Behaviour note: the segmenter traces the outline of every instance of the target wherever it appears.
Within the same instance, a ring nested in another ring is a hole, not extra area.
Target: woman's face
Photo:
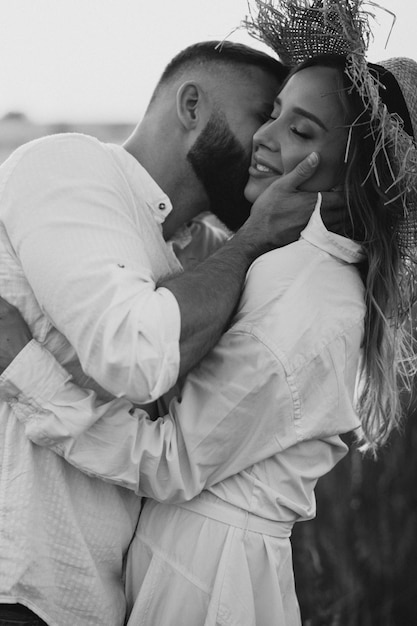
[[[245,197],[253,203],[265,189],[280,177],[293,169],[296,165],[313,151],[320,154],[320,163],[314,175],[299,188],[309,191],[326,191],[342,182],[342,172],[348,134],[343,107],[340,96],[340,78],[336,69],[324,67],[312,67],[301,70],[291,77],[276,99],[271,118],[254,134],[251,166],[249,170],[249,179],[245,189]]]

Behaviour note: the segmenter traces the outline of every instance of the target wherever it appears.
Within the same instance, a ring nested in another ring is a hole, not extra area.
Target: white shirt
[[[162,501],[179,502],[192,498],[205,488],[217,499],[251,515],[253,519],[282,524],[286,530],[298,519],[307,519],[315,514],[314,488],[317,479],[331,469],[347,450],[338,435],[358,427],[359,423],[354,408],[355,379],[363,333],[364,306],[362,281],[353,264],[363,259],[360,245],[326,231],[321,221],[319,203],[300,241],[260,257],[249,270],[245,291],[232,326],[213,350],[188,377],[180,399],[171,401],[170,414],[154,422],[138,411],[132,415],[131,406],[122,399],[96,407],[94,393],[75,388],[63,369],[35,342],[31,342],[3,375],[3,393],[8,393],[16,415],[24,425],[28,437],[40,445],[49,446],[84,471]],[[201,506],[198,497],[188,505],[192,511]]]
[[[168,414],[154,422],[124,399],[98,404],[94,392],[76,387],[53,357],[34,341],[30,342],[0,378],[0,393],[8,397],[29,438],[39,445],[51,447],[80,469],[158,500],[176,502],[190,499],[204,488],[300,442],[350,431],[359,425],[353,405],[353,392],[364,318],[363,286],[354,264],[363,258],[360,245],[327,231],[320,220],[319,203],[300,241],[259,258],[248,272],[260,277],[244,293],[237,315],[231,328],[216,347],[188,376],[180,397],[171,401]],[[323,333],[323,319],[330,321],[327,331]],[[94,457],[89,453],[94,444]]]
[[[63,364],[78,383],[96,389],[99,403],[111,398],[89,375],[116,395],[125,393],[139,401],[150,400],[170,388],[178,374],[180,318],[178,304],[169,290],[155,288],[155,283],[164,276],[180,271],[180,264],[162,236],[160,225],[171,209],[170,201],[135,159],[120,147],[105,144],[83,135],[63,135],[40,139],[17,150],[0,168],[0,293],[21,310],[35,338]],[[47,449],[34,446],[4,400],[0,404],[0,602],[22,602],[52,626],[114,626],[123,624],[125,604],[121,580],[123,559],[138,518],[140,499],[128,492],[82,474]]]
[[[155,282],[169,274],[181,272],[181,267],[170,247],[165,246],[160,226],[172,207],[168,198],[134,158],[121,147],[105,144],[85,135],[69,134],[53,136],[37,140],[18,149],[0,168],[0,218],[2,233],[2,294],[22,311],[36,339],[53,352],[72,374],[80,375],[80,367],[73,362],[77,353],[84,372],[107,390],[117,396],[126,395],[136,402],[148,402],[157,398],[174,384],[178,376],[180,317],[177,301],[168,289],[155,289]]]

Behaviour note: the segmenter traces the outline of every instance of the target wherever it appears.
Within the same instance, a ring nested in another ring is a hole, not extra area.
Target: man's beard
[[[212,114],[207,124],[198,137],[187,155],[196,175],[203,185],[209,199],[211,211],[231,230],[236,231],[249,216],[251,206],[244,196],[243,192],[248,178],[249,158],[243,147],[231,131],[225,117],[221,113],[217,112]]]

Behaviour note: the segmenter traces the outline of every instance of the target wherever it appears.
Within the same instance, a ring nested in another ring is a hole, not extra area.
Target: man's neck
[[[209,210],[209,200],[202,185],[196,176],[192,167],[185,157],[180,158],[166,144],[165,149],[157,150],[158,141],[153,142],[149,141],[145,133],[141,133],[138,128],[133,135],[122,145],[145,169],[171,201],[173,209],[166,219],[163,225],[164,238],[167,240],[172,237],[176,230],[202,212]]]

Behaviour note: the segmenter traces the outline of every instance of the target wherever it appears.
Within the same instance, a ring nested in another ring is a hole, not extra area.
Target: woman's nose
[[[256,132],[253,139],[254,146],[263,145],[271,150],[276,150],[279,148],[278,127],[278,120],[270,120],[261,126]]]

